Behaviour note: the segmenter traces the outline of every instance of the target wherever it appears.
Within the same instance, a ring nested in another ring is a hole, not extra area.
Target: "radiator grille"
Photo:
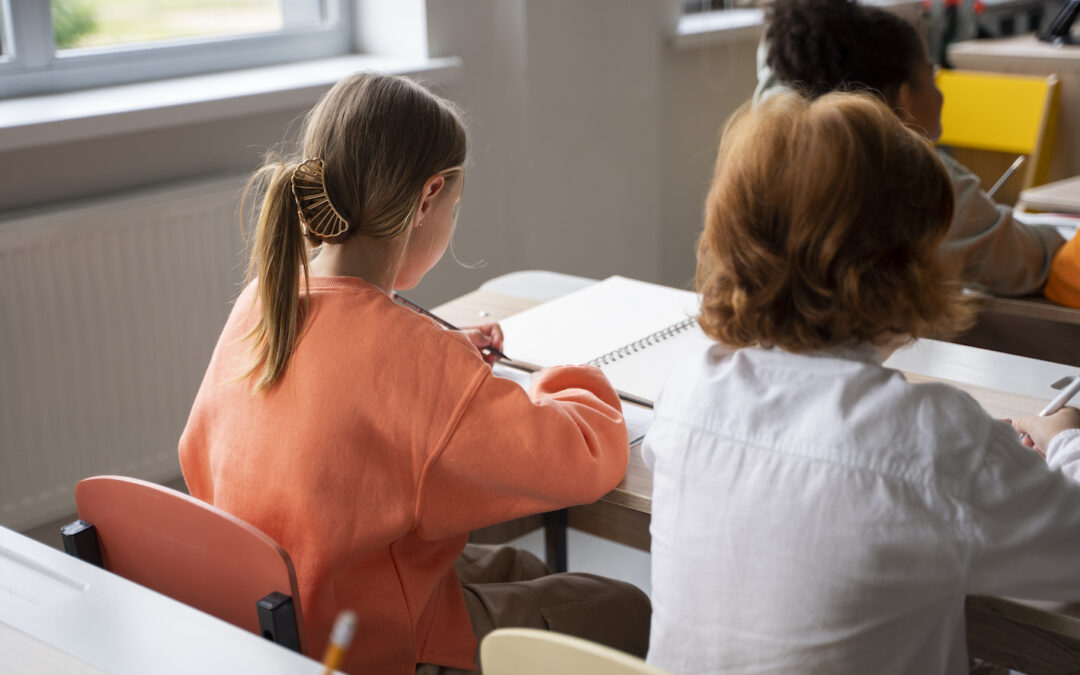
[[[178,476],[177,442],[211,352],[242,278],[242,246],[237,209],[244,179],[228,178],[88,203],[0,221],[0,505],[0,524],[15,529],[28,528],[74,512],[73,485],[84,476],[112,473],[163,481]]]

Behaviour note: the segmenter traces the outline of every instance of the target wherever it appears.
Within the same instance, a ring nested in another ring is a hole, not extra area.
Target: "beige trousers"
[[[462,582],[465,600],[473,630],[479,640],[496,628],[523,627],[550,630],[591,640],[644,658],[647,651],[651,607],[649,599],[641,590],[630,584],[594,575],[576,573],[552,574],[544,563],[528,552],[505,546],[468,544],[455,565]],[[455,675],[478,672],[427,664],[417,664],[416,675]]]

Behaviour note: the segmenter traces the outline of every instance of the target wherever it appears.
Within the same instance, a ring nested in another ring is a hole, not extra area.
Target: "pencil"
[[[1039,416],[1047,416],[1056,413],[1068,403],[1080,390],[1080,376],[1076,376],[1071,383],[1064,388],[1039,414]]]
[[[355,613],[349,610],[343,610],[337,615],[323,659],[324,675],[331,675],[341,664],[343,658],[352,640],[356,625],[357,618]]]
[[[394,299],[417,312],[434,320],[449,330],[461,331],[461,329],[445,320],[419,305],[410,301],[395,291],[393,294]],[[503,360],[509,360],[507,356],[492,345],[488,345],[480,350],[485,351]]]
[[[1025,155],[1019,155],[1016,159],[991,188],[987,192],[987,197],[992,197],[1000,188],[1024,162],[1026,158]]]
[[[1080,375],[1073,378],[1072,382],[1063,389],[1053,400],[1049,402],[1045,408],[1038,413],[1038,416],[1046,416],[1054,414],[1063,408],[1080,390]],[[1021,433],[1020,438],[1021,442],[1029,436],[1025,433]]]

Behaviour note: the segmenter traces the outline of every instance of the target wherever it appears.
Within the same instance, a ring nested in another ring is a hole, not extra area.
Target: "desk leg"
[[[1032,675],[1043,675],[1080,672],[1080,626],[1080,620],[1068,615],[1045,611],[1007,599],[970,596],[966,599],[966,624],[968,651],[970,656]]]
[[[567,510],[562,510],[543,513],[543,518],[545,533],[545,549],[546,563],[553,573],[562,573],[567,571]]]

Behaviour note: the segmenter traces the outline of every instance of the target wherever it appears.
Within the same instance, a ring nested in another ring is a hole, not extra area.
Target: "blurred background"
[[[247,176],[269,149],[290,147],[301,116],[335,80],[355,70],[374,69],[414,76],[462,107],[471,141],[465,192],[452,251],[409,297],[430,307],[470,291],[492,277],[517,270],[543,269],[596,278],[617,274],[682,287],[692,284],[695,243],[721,125],[753,93],[762,11],[752,0],[0,0],[0,524],[20,531],[40,527],[73,513],[73,486],[82,476],[115,473],[168,482],[179,478],[176,444],[215,341],[241,283],[244,261],[238,196]],[[932,51],[957,40],[1032,31],[1061,5],[1053,0],[967,0],[949,5],[901,3],[895,9],[925,17]]]

